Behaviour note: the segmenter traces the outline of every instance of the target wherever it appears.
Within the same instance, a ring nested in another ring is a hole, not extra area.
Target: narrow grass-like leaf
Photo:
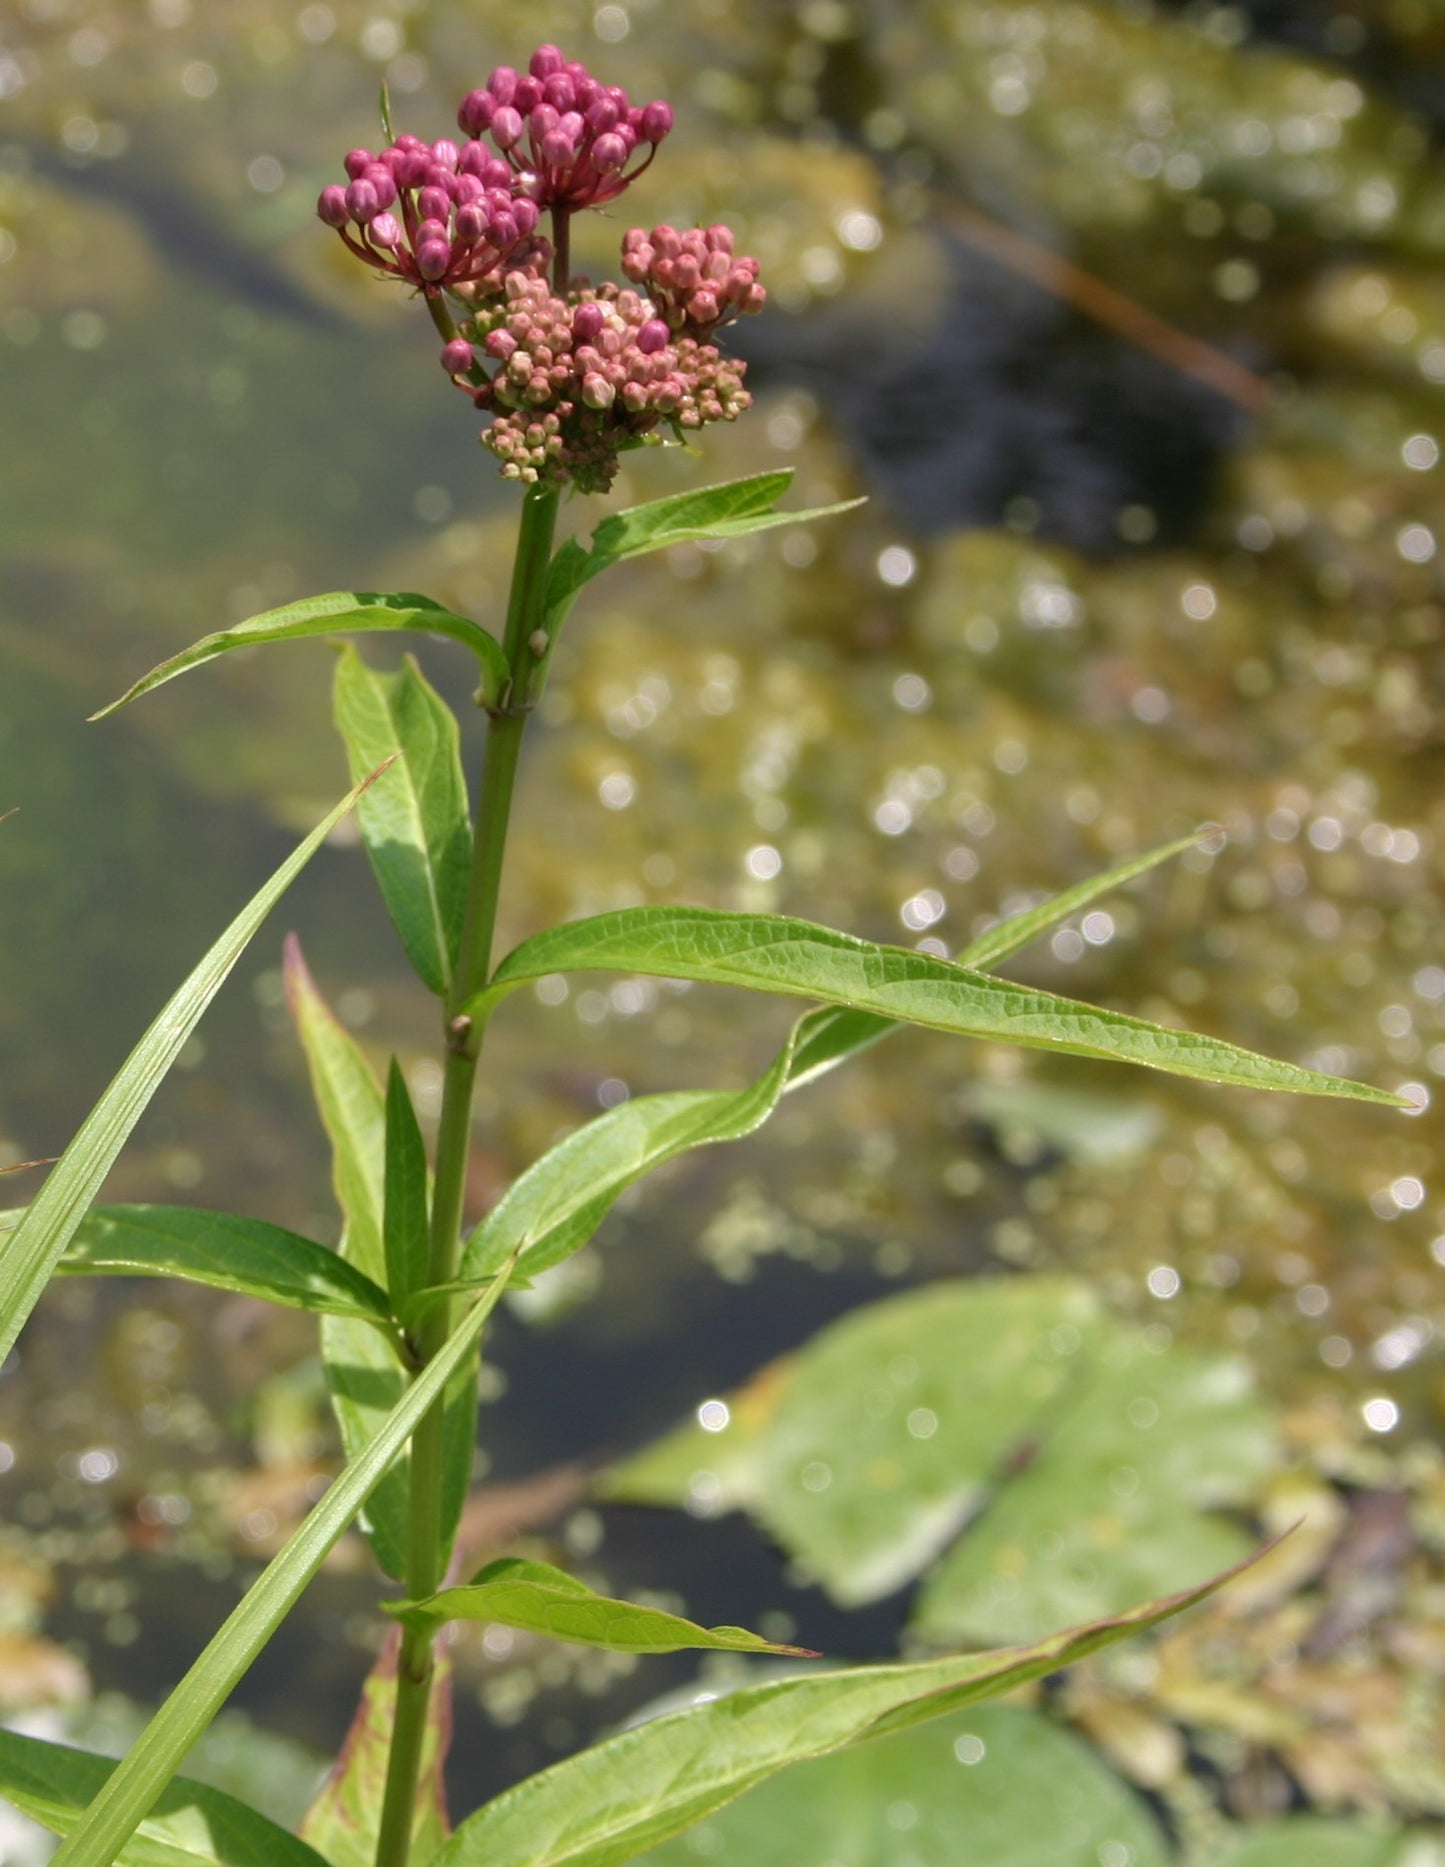
[[[4,1359],[125,1141],[194,1028],[274,903],[365,789],[370,777],[329,813],[246,906],[169,1001],[114,1078],[40,1190],[0,1257],[0,1362]]]
[[[1034,1646],[919,1663],[819,1672],[758,1685],[651,1721],[583,1751],[499,1796],[461,1824],[433,1867],[613,1867],[676,1834],[792,1763],[820,1756],[943,1716],[1064,1667],[1136,1631],[1142,1631],[1200,1601],[1228,1577],[1055,1637]]]
[[[351,1459],[318,1504],[261,1575],[156,1714],[56,1856],[52,1867],[110,1867],[179,1767],[183,1757],[216,1714],[320,1568],[326,1556],[429,1409],[473,1352],[486,1320],[501,1291],[500,1281],[459,1325],[441,1351],[417,1378],[360,1455]]]
[[[461,935],[470,858],[471,830],[456,718],[409,656],[398,673],[372,670],[353,647],[345,647],[337,663],[334,698],[335,716],[354,776],[374,768],[383,758],[397,755],[385,781],[373,789],[358,808],[358,823],[381,891],[411,964],[427,987],[443,997],[449,989]]]
[[[707,539],[723,540],[786,524],[804,522],[841,513],[865,502],[857,499],[810,510],[779,512],[774,508],[795,477],[792,469],[779,469],[650,502],[603,518],[594,531],[590,547],[569,539],[557,552],[550,568],[545,602],[548,628],[552,631],[560,624],[582,586],[615,563],[683,542]]]
[[[175,1778],[166,1787],[120,1858],[139,1867],[265,1867],[330,1867],[326,1859],[308,1844],[232,1796],[184,1778]],[[114,1761],[80,1749],[0,1730],[0,1797],[56,1834],[69,1835],[116,1768]]]
[[[139,1204],[97,1207],[86,1216],[57,1267],[61,1274],[170,1276],[317,1313],[366,1319],[389,1330],[393,1329],[386,1292],[327,1247],[278,1226],[237,1215],[183,1207]]]
[[[422,1135],[402,1072],[394,1057],[389,1070],[386,1100],[386,1148],[384,1178],[384,1246],[388,1288],[393,1308],[399,1310],[426,1281],[428,1250],[428,1214],[427,1161]]]
[[[151,670],[118,699],[90,717],[97,721],[181,674],[236,649],[268,643],[333,636],[350,632],[405,631],[449,636],[472,650],[480,662],[484,697],[495,699],[509,673],[501,646],[479,625],[416,593],[342,592],[315,596],[250,618],[230,628],[210,634]]]
[[[338,1255],[372,1281],[385,1288],[388,1274],[384,1240],[386,1126],[384,1094],[366,1058],[320,994],[294,936],[287,939],[284,964],[287,999],[308,1064],[314,1098],[332,1148],[333,1184],[343,1223]],[[344,1317],[325,1317],[321,1326],[321,1351],[326,1378],[345,1451],[352,1458],[360,1453],[401,1396],[407,1379],[397,1356],[373,1329]],[[375,1489],[361,1523],[383,1570],[399,1579],[406,1562],[408,1459],[403,1456]]]
[[[302,1838],[321,1851],[330,1867],[374,1867],[395,1713],[397,1666],[401,1629],[391,1629],[362,1689],[360,1702],[336,1763],[299,1826]],[[451,1669],[446,1654],[439,1654],[430,1697],[419,1773],[409,1867],[426,1867],[450,1833],[442,1768],[451,1736]]]
[[[561,971],[604,970],[682,978],[816,999],[949,1033],[1134,1064],[1191,1078],[1246,1087],[1349,1098],[1395,1107],[1411,1106],[1389,1092],[1264,1057],[1210,1036],[1171,1029],[1003,980],[911,949],[877,945],[834,930],[787,917],[736,913],[686,906],[626,909],[564,925],[528,939],[501,963],[478,1009],[525,981]]]
[[[576,1644],[635,1654],[662,1654],[693,1648],[817,1658],[810,1649],[775,1644],[742,1628],[727,1626],[705,1628],[665,1611],[599,1595],[565,1571],[523,1558],[501,1558],[484,1567],[468,1585],[449,1588],[421,1600],[383,1604],[387,1612],[421,1631],[432,1631],[454,1620],[500,1624]]]

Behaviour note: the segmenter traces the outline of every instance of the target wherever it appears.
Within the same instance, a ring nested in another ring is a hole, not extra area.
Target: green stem
[[[508,827],[533,675],[539,661],[530,644],[539,626],[559,499],[556,489],[532,488],[524,497],[504,643],[511,671],[510,688],[490,720],[479,791],[470,883],[458,960],[446,1010],[448,1045],[437,1146],[427,1282],[431,1287],[455,1282],[459,1270],[462,1213],[470,1140],[472,1100],[482,1036],[465,1015],[465,1008],[488,980]],[[375,1867],[407,1867],[434,1664],[432,1637],[408,1627],[403,1634],[398,1664],[396,1709]],[[434,1593],[442,1583],[447,1558],[442,1523],[444,1404],[438,1404],[422,1419],[411,1445],[406,1589],[411,1600]],[[420,1365],[430,1362],[452,1332],[453,1303],[443,1299],[429,1306],[418,1329],[415,1347]]]

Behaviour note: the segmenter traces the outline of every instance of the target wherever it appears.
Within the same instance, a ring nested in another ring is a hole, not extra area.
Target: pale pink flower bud
[[[450,375],[463,375],[471,370],[473,362],[472,346],[460,337],[447,343],[441,353],[441,363],[444,370]]]
[[[400,245],[403,237],[403,228],[395,216],[387,211],[377,215],[370,224],[369,235],[373,243],[386,249],[392,249]]]
[[[519,112],[509,105],[500,107],[495,113],[491,125],[491,134],[500,149],[511,149],[520,139],[523,132],[523,123]]]
[[[626,162],[629,151],[624,138],[615,130],[598,137],[591,151],[592,162],[599,174],[609,174],[620,170]]]
[[[322,190],[318,199],[317,212],[320,219],[326,224],[334,228],[344,227],[350,217],[347,199],[347,189],[333,183]]]
[[[687,315],[695,324],[704,325],[715,323],[719,316],[719,308],[717,298],[711,290],[703,289],[692,295],[687,304]]]
[[[514,353],[518,346],[516,337],[503,328],[491,332],[486,338],[485,347],[489,355],[503,362],[508,361]]]
[[[611,407],[616,399],[616,391],[607,380],[598,373],[591,373],[584,378],[582,388],[582,398],[588,407],[598,410],[603,410]]]
[[[734,247],[734,233],[726,224],[715,224],[707,229],[705,236],[707,245],[712,251],[732,254]]]

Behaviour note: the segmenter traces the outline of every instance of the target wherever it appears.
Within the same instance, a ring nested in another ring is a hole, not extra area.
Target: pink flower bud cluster
[[[759,282],[759,263],[751,257],[733,256],[734,235],[724,224],[681,232],[665,223],[650,232],[633,228],[623,238],[622,271],[646,293],[671,331],[706,341],[721,326],[738,317],[762,311],[767,293]]]
[[[485,88],[470,92],[459,109],[458,124],[473,139],[488,134],[518,179],[520,189],[540,206],[565,212],[600,205],[616,198],[650,163],[658,145],[673,128],[673,109],[661,100],[636,107],[621,86],[604,86],[580,63],[567,61],[558,47],[545,44],[533,54],[525,77],[508,66],[494,70]],[[633,162],[640,150],[647,151],[640,162]]]
[[[664,424],[680,434],[718,420],[735,420],[752,402],[742,383],[746,365],[723,358],[714,346],[674,333],[637,292],[610,284],[559,297],[537,276],[514,272],[507,277],[505,302],[485,305],[474,321],[474,338],[496,370],[489,383],[474,393],[478,405],[493,410],[493,420],[482,441],[501,459],[503,475],[529,484],[574,482],[582,492],[606,490],[616,473],[619,453]]]
[[[318,201],[318,217],[337,230],[351,251],[381,272],[407,281],[421,290],[447,290],[469,300],[484,286],[500,287],[502,271],[544,258],[544,245],[533,239],[540,215],[535,201],[515,194],[510,166],[475,141],[462,148],[445,139],[429,145],[413,135],[403,135],[379,154],[354,149],[344,160],[350,184],[325,187]]]

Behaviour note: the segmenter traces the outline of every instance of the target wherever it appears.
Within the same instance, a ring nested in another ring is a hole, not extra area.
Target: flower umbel
[[[736,417],[750,406],[744,364],[724,357],[712,340],[721,328],[765,304],[756,260],[736,254],[729,228],[631,230],[624,239],[621,268],[630,284],[569,279],[567,226],[572,212],[613,201],[642,173],[673,126],[673,110],[661,100],[637,107],[620,86],[606,86],[550,44],[534,53],[526,76],[502,66],[457,111],[465,144],[402,136],[378,154],[359,148],[345,158],[349,184],[323,189],[317,211],[358,258],[424,293],[443,338],[442,367],[493,420],[481,439],[501,460],[503,475],[529,484],[604,490],[612,483],[622,450]],[[553,248],[536,233],[543,210],[552,216]]]
[[[601,205],[616,198],[651,163],[657,146],[673,128],[673,110],[661,100],[635,107],[621,86],[604,86],[580,63],[567,61],[558,47],[545,44],[533,54],[526,77],[507,66],[493,70],[486,87],[467,94],[457,114],[460,127],[471,137],[491,136],[524,193],[541,207],[567,212]]]

